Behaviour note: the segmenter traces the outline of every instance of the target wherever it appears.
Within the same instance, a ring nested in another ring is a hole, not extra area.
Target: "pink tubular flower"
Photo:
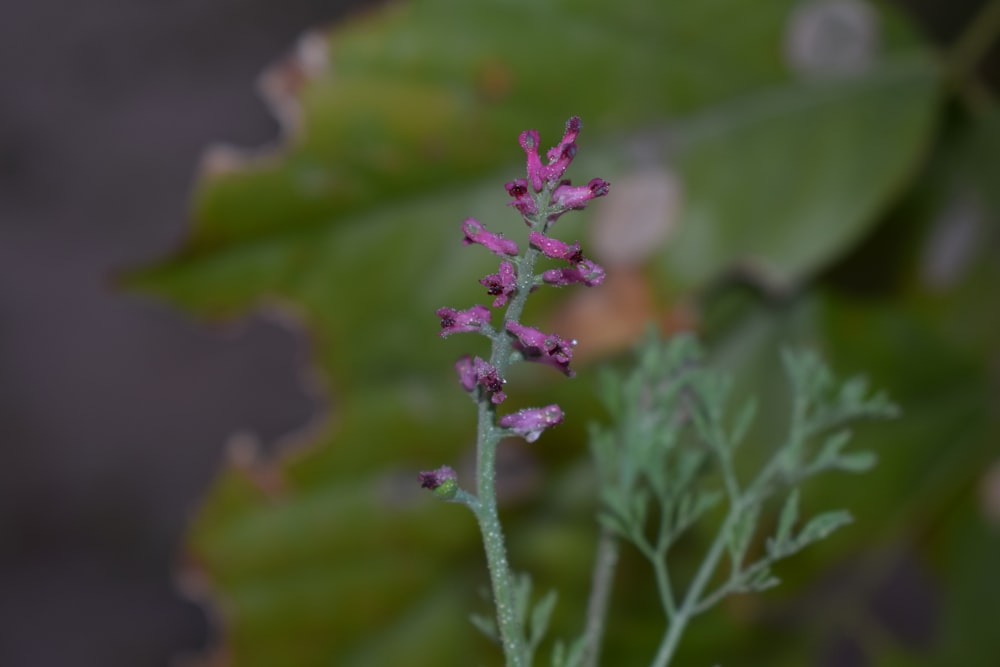
[[[538,248],[545,256],[555,259],[563,259],[575,263],[583,262],[583,256],[578,241],[571,245],[554,238],[546,236],[540,232],[532,231],[529,235],[529,241],[532,246]]]
[[[518,210],[526,220],[537,212],[537,206],[535,200],[528,192],[528,181],[525,179],[516,179],[505,184],[505,188],[510,196],[514,198],[508,204]]]
[[[575,141],[582,127],[579,116],[573,116],[567,121],[565,131],[560,143],[548,151],[547,156],[549,163],[546,176],[551,183],[559,180],[575,156],[577,149]]]
[[[487,288],[489,294],[496,297],[492,305],[496,308],[503,306],[511,295],[516,291],[516,273],[512,263],[504,261],[500,265],[498,273],[488,275],[479,281],[483,285]]]
[[[586,186],[573,186],[565,182],[556,187],[553,193],[553,201],[565,209],[581,209],[586,207],[587,202],[594,198],[604,196],[608,193],[610,184],[599,178],[594,178]]]
[[[565,132],[560,142],[546,153],[548,164],[543,164],[538,152],[539,142],[539,136],[537,130],[530,130],[520,133],[519,142],[527,157],[527,169],[528,179],[536,192],[541,191],[545,183],[554,184],[558,182],[575,156],[577,149],[575,141],[582,127],[581,121],[577,115],[567,121]]]
[[[514,348],[521,352],[525,359],[529,361],[537,361],[551,365],[570,377],[576,374],[568,367],[572,357],[572,349],[576,344],[576,340],[566,341],[553,334],[547,334],[537,329],[523,325],[515,321],[511,321],[506,324],[507,330],[515,336]]]
[[[603,267],[589,260],[584,259],[572,267],[558,268],[545,271],[542,275],[544,282],[556,286],[563,286],[575,283],[582,283],[589,287],[600,285],[604,281],[605,273]]]
[[[454,333],[471,332],[480,331],[484,324],[488,324],[492,313],[487,307],[477,304],[470,308],[460,311],[448,307],[437,309],[436,314],[440,319],[441,327],[440,336],[445,337]]]
[[[527,174],[532,186],[536,192],[541,191],[544,179],[543,166],[538,152],[539,140],[539,135],[537,131],[532,129],[522,132],[519,137],[519,144],[526,153],[527,161]]]
[[[499,420],[499,425],[510,429],[530,443],[536,441],[544,430],[561,422],[564,416],[560,407],[555,404],[540,408],[528,408],[506,415]]]
[[[515,256],[520,252],[516,242],[505,238],[500,234],[488,232],[482,224],[474,218],[468,218],[461,224],[465,237],[462,244],[468,245],[475,243],[482,244],[497,255],[508,255]]]

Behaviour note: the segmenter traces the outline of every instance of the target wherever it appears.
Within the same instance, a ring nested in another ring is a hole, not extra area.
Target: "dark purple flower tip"
[[[539,138],[539,134],[536,130],[533,129],[522,132],[519,136],[519,144],[526,152],[533,151],[537,152],[540,141]]]
[[[589,287],[600,285],[605,280],[605,271],[601,266],[589,260],[584,259],[572,267],[558,268],[545,271],[542,275],[543,282],[557,286],[563,286],[576,283],[582,283]]]
[[[566,209],[583,209],[591,199],[607,195],[610,184],[602,179],[594,178],[586,186],[573,186],[565,182],[556,187],[553,193],[553,202]]]
[[[610,187],[610,183],[600,178],[593,178],[588,184],[594,197],[600,197],[605,196],[608,194]]]
[[[569,377],[573,377],[575,373],[568,367],[572,357],[572,349],[576,344],[575,340],[565,340],[553,334],[547,334],[537,329],[523,325],[515,321],[507,322],[506,329],[515,336],[514,348],[521,352],[524,358],[529,361],[536,361],[548,364],[556,368]]]
[[[529,233],[529,241],[531,245],[537,248],[546,256],[555,259],[561,259],[576,263],[583,261],[583,256],[580,247],[579,242],[575,242],[571,245],[554,238],[546,236],[540,232],[533,231]]]
[[[418,478],[421,488],[425,488],[433,491],[435,496],[447,500],[453,499],[458,490],[457,476],[454,470],[450,467],[446,465],[431,471],[422,471],[418,473]]]
[[[487,288],[489,294],[496,297],[492,305],[496,308],[503,306],[511,295],[516,291],[516,273],[512,263],[504,261],[500,265],[498,273],[488,275],[479,281],[483,285]]]
[[[442,338],[454,333],[471,332],[478,331],[490,321],[491,312],[487,307],[477,304],[470,308],[460,311],[448,307],[437,309],[436,314],[440,319],[442,329],[439,334]]]
[[[528,192],[528,181],[525,179],[516,179],[505,184],[505,188],[510,196],[514,198],[507,204],[516,208],[522,215],[526,219],[537,212],[537,205],[534,199]]]
[[[468,245],[475,243],[482,244],[497,255],[517,255],[519,250],[517,242],[506,239],[500,234],[491,233],[477,220],[473,218],[468,218],[461,224],[465,237],[462,244]]]
[[[579,116],[573,116],[567,120],[563,136],[559,144],[548,151],[547,156],[550,161],[555,161],[562,155],[565,146],[574,144],[582,128],[582,122]]]
[[[473,361],[477,383],[485,389],[490,396],[492,403],[496,405],[501,403],[506,399],[506,395],[503,391],[503,386],[506,381],[500,377],[497,368],[478,357]]]
[[[543,170],[544,169],[538,152],[539,142],[539,136],[537,131],[532,129],[522,132],[519,137],[519,144],[526,153],[527,161],[527,174],[532,186],[536,192],[542,189],[544,177]]]
[[[499,421],[499,425],[509,429],[522,437],[528,442],[535,442],[544,430],[563,421],[564,413],[558,405],[553,404],[542,408],[527,408],[502,417]]]

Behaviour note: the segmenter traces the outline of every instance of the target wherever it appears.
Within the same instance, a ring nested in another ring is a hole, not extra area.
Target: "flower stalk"
[[[496,451],[505,437],[517,436],[534,443],[545,430],[563,421],[563,410],[557,405],[522,409],[499,417],[498,408],[505,400],[505,375],[512,362],[533,361],[554,367],[570,378],[574,374],[569,366],[576,343],[523,324],[520,320],[529,294],[543,285],[561,286],[579,282],[589,287],[599,285],[604,280],[604,269],[584,257],[578,243],[567,244],[546,234],[558,218],[568,211],[584,208],[590,200],[607,194],[610,185],[601,179],[592,179],[587,185],[575,187],[561,177],[576,155],[576,139],[582,126],[578,117],[570,118],[561,141],[546,154],[547,162],[538,154],[539,137],[536,130],[523,131],[518,140],[527,155],[527,177],[509,182],[504,186],[512,198],[510,205],[519,211],[529,230],[529,241],[522,255],[516,242],[490,230],[472,217],[462,223],[464,245],[481,245],[502,258],[498,271],[479,280],[493,299],[492,308],[506,307],[500,327],[491,325],[491,309],[478,304],[464,310],[439,308],[442,338],[455,333],[478,333],[491,339],[490,361],[464,356],[456,364],[460,384],[477,403],[476,492],[475,496],[459,488],[450,467],[420,474],[421,484],[443,499],[463,503],[473,512],[481,531],[492,588],[498,634],[509,667],[528,667],[536,640],[528,641],[524,615],[525,605],[520,603],[512,571],[508,563],[496,494]],[[535,274],[535,267],[540,257],[566,262],[566,266]]]

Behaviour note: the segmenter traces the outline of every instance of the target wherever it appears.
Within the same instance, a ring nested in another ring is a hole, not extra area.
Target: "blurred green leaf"
[[[739,98],[682,126],[679,162],[684,201],[676,234],[657,264],[667,281],[695,288],[736,267],[773,289],[789,290],[855,244],[915,172],[926,150],[936,111],[937,88],[935,68],[924,59],[889,64],[863,78],[835,85],[800,85]]]

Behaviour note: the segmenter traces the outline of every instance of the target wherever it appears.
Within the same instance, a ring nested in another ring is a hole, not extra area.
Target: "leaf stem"
[[[673,598],[672,586],[670,580],[669,572],[665,560],[665,550],[657,550],[654,558],[651,558],[657,583],[658,591],[668,620],[672,622],[677,613],[676,604]]]
[[[734,504],[719,529],[713,543],[685,595],[682,603],[677,610],[650,667],[667,667],[688,624],[697,611],[698,603],[702,593],[716,569],[725,549],[727,538],[739,517],[742,507]]]
[[[618,540],[610,530],[602,526],[600,530],[592,579],[591,591],[587,611],[587,620],[584,634],[585,644],[581,667],[596,667],[599,660],[611,590],[617,563],[619,548]]]
[[[772,479],[781,469],[785,462],[782,456],[789,447],[797,447],[801,438],[802,422],[805,414],[806,402],[799,400],[794,410],[788,445],[777,450],[766,465],[742,493],[738,492],[739,487],[732,468],[732,461],[725,450],[714,446],[724,473],[732,485],[730,489],[737,490],[736,496],[730,495],[730,507],[727,515],[716,534],[713,542],[678,608],[662,641],[651,667],[667,667],[690,620],[706,608],[703,595],[724,554],[727,541],[744,511],[758,501],[759,497],[765,494]],[[715,597],[718,591],[707,597]]]

